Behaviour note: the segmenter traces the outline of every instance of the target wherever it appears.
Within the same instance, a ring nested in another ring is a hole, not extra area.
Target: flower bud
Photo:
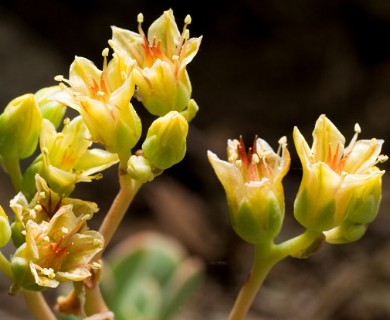
[[[0,248],[7,244],[9,241],[11,237],[11,228],[10,226],[8,217],[1,206],[0,207]]]
[[[147,136],[142,146],[142,148],[145,158],[156,168],[162,170],[166,169],[181,161],[184,158],[186,150],[186,139],[188,131],[188,124],[185,118],[181,114],[176,111],[172,111],[164,116],[159,118],[152,123],[148,130]]]
[[[47,119],[54,124],[57,129],[60,124],[63,118],[67,107],[63,104],[53,100],[51,97],[62,90],[59,86],[53,86],[51,87],[43,88],[35,93],[35,98],[37,102],[38,106],[43,118]]]
[[[0,116],[0,154],[2,157],[20,159],[29,157],[36,149],[40,128],[41,127],[42,117],[33,94],[26,94],[11,101]]]
[[[173,110],[181,111],[186,108],[190,100],[192,88],[186,69],[179,73],[179,77],[175,73],[170,64],[164,61],[157,60],[151,68],[146,68],[141,71],[137,69],[134,72],[134,78],[138,89],[136,97],[140,100],[147,110],[153,115],[162,116]]]
[[[129,159],[127,163],[127,171],[131,178],[135,180],[144,182],[151,181],[153,180],[155,176],[153,172],[153,169],[149,161],[142,156],[134,155],[132,155]]]

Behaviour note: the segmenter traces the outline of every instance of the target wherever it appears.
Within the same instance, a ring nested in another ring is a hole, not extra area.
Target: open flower
[[[191,22],[191,17],[188,15],[185,19],[185,24],[182,33],[179,32],[172,10],[167,10],[150,26],[147,36],[144,33],[141,26],[143,19],[142,13],[138,15],[139,29],[139,34],[128,30],[115,27],[112,28],[113,36],[109,43],[115,52],[126,55],[135,60],[137,65],[134,70],[134,76],[135,82],[138,88],[137,97],[143,104],[150,113],[159,116],[163,116],[170,111],[176,111],[181,112],[187,107],[190,100],[192,90],[186,67],[192,60],[198,52],[202,37],[196,38],[189,38],[189,32],[187,27]]]
[[[25,233],[26,233],[26,242],[18,248],[11,260],[11,266],[16,284],[27,289],[36,290],[44,289],[44,287],[57,287],[61,281],[80,281],[84,280],[91,275],[90,270],[93,266],[91,260],[96,254],[102,250],[104,244],[104,240],[101,234],[96,231],[88,230],[85,223],[85,217],[76,217],[72,209],[72,205],[64,205],[58,210],[49,222],[43,221],[39,224],[31,220],[27,222]]]
[[[334,125],[325,115],[321,115],[317,121],[313,133],[313,144],[311,149],[298,129],[294,127],[294,139],[297,151],[303,166],[303,178],[295,202],[295,217],[305,228],[315,231],[325,231],[336,227],[347,221],[352,224],[367,224],[374,220],[378,212],[381,195],[381,178],[384,173],[374,165],[388,158],[380,155],[383,140],[374,139],[368,140],[356,140],[361,127],[355,125],[355,135],[349,145],[345,148],[345,138]]]
[[[110,152],[119,154],[126,162],[130,154],[132,149],[139,139],[141,134],[141,122],[134,108],[130,102],[134,92],[134,85],[132,73],[134,63],[132,59],[118,54],[114,54],[112,59],[107,65],[108,49],[103,50],[104,61],[103,70],[99,70],[90,60],[80,57],[76,57],[70,68],[69,80],[65,79],[61,76],[55,78],[66,83],[71,87],[67,87],[62,83],[63,92],[56,95],[56,100],[65,104],[73,108],[79,112],[83,118],[91,134],[92,140],[103,145]]]
[[[43,177],[54,191],[64,194],[69,194],[74,188],[76,183],[81,182],[89,182],[102,176],[96,173],[105,169],[118,162],[118,156],[101,149],[89,149],[92,143],[90,139],[90,134],[81,117],[79,116],[70,121],[66,120],[62,132],[57,132],[53,124],[45,118],[42,123],[42,129],[40,137],[40,148],[42,152],[25,172],[23,184],[25,193],[32,197],[35,193],[35,176],[37,173]]]
[[[252,148],[246,150],[242,139],[238,140],[228,140],[228,162],[220,160],[214,153],[208,151],[208,158],[225,190],[230,211],[230,217],[232,225],[237,234],[250,243],[257,243],[265,239],[272,239],[279,233],[284,216],[284,195],[282,181],[289,168],[290,160],[290,156],[288,151],[285,136],[279,142],[279,149],[276,154],[268,143],[260,138],[256,138]]]

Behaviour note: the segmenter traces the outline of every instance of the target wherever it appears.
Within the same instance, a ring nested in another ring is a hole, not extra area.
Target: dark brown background
[[[291,217],[293,199],[298,188],[301,171],[293,146],[291,132],[295,124],[309,137],[317,117],[324,112],[345,133],[347,140],[353,136],[353,124],[358,121],[362,128],[361,138],[388,138],[390,130],[390,3],[386,1],[345,0],[339,1],[316,0],[276,1],[243,0],[237,1],[127,1],[123,0],[101,1],[28,1],[17,0],[0,3],[0,103],[3,108],[15,96],[54,84],[53,77],[58,74],[68,75],[68,67],[75,55],[87,57],[101,67],[101,53],[111,35],[110,24],[136,30],[136,15],[143,11],[145,19],[144,29],[165,10],[172,7],[180,27],[187,12],[192,15],[191,36],[205,36],[200,51],[188,68],[193,86],[193,96],[200,106],[200,112],[191,125],[186,160],[142,189],[115,241],[140,230],[157,229],[178,239],[187,247],[190,253],[202,257],[206,266],[206,280],[191,304],[184,307],[178,319],[225,319],[239,287],[244,280],[252,257],[252,249],[233,234],[229,225],[223,191],[207,162],[206,150],[210,149],[225,158],[226,139],[242,135],[249,143],[257,133],[276,147],[278,137],[287,135],[293,157],[291,169],[286,179],[286,223],[281,239],[294,235],[302,230]],[[390,256],[389,179],[385,176],[383,202],[379,217],[370,227],[365,237],[357,243],[341,246],[325,246],[316,256],[304,261],[289,259],[281,263],[273,270],[258,297],[248,319],[390,319]],[[116,191],[115,169],[105,173],[107,180],[82,186],[76,194],[99,202],[102,217]],[[23,305],[13,306],[20,301],[3,294],[1,298],[0,317],[10,319],[28,319]],[[12,194],[7,179],[2,177],[0,195],[5,208]],[[385,143],[384,152],[389,154],[389,147]]]

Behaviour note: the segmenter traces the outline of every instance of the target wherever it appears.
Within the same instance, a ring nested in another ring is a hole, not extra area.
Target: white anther
[[[359,124],[357,122],[354,127],[355,134],[356,133],[358,134],[361,133],[361,128]]]
[[[47,235],[43,237],[43,241],[44,240],[48,242],[50,241],[49,235],[48,237]]]
[[[172,61],[178,61],[179,60],[179,56],[177,55],[173,55],[172,57]]]
[[[102,265],[100,263],[94,262],[92,264],[92,269],[97,270],[101,269],[102,267]]]
[[[235,163],[236,167],[241,168],[242,166],[242,161],[240,160],[236,160]]]
[[[259,157],[255,152],[252,156],[252,161],[254,164],[258,164],[260,161]]]
[[[105,94],[105,92],[101,91],[97,91],[97,95],[103,97]]]
[[[191,16],[189,14],[185,17],[184,22],[184,23],[188,25],[191,24],[192,20]]]
[[[63,122],[64,125],[68,125],[70,123],[70,119],[68,117],[64,119]]]
[[[283,145],[287,143],[287,138],[288,137],[284,136],[282,137],[278,140],[278,143],[281,145]]]
[[[144,17],[142,13],[139,13],[137,16],[137,22],[139,23],[143,23],[144,19]]]
[[[190,38],[190,33],[188,29],[187,28],[184,32],[184,39],[187,40]]]
[[[69,233],[69,229],[65,227],[62,227],[61,230],[64,234],[68,234]]]
[[[34,209],[30,209],[29,212],[29,216],[30,214],[31,219],[35,219],[36,217],[36,213]]]
[[[107,57],[109,54],[109,48],[105,47],[107,48],[103,49],[102,54],[103,57]]]
[[[39,204],[38,204],[34,206],[34,210],[37,211],[41,211],[42,210],[42,206]]]
[[[379,163],[383,163],[387,161],[388,160],[388,156],[386,155],[379,155],[378,157],[378,161]]]
[[[55,81],[59,81],[60,82],[64,80],[64,79],[63,75],[56,75],[54,78]]]

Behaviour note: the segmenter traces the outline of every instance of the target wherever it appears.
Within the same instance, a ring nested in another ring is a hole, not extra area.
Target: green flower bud
[[[186,150],[186,139],[188,131],[188,124],[185,118],[181,114],[176,111],[172,111],[164,116],[159,118],[152,123],[148,130],[147,136],[142,146],[145,158],[156,168],[162,170],[166,169],[181,161],[184,158]]]
[[[0,248],[7,244],[9,241],[11,237],[11,228],[10,226],[8,217],[1,206],[0,207]]]
[[[11,101],[0,116],[0,154],[2,157],[9,158],[20,159],[29,157],[35,150],[37,145],[42,119],[38,106],[33,94],[26,94]]]
[[[11,225],[12,236],[12,240],[16,248],[20,247],[24,242],[25,244],[25,235],[23,235],[22,231],[25,230],[25,229],[21,221],[14,221]]]
[[[129,159],[127,163],[127,171],[131,178],[135,180],[144,182],[151,181],[154,179],[155,175],[153,172],[153,168],[149,161],[142,156],[132,155]]]
[[[63,104],[53,100],[51,97],[55,94],[61,91],[60,86],[54,86],[50,87],[44,88],[35,93],[35,98],[43,118],[47,119],[54,124],[57,129],[61,123],[63,118],[66,111],[66,106]]]

